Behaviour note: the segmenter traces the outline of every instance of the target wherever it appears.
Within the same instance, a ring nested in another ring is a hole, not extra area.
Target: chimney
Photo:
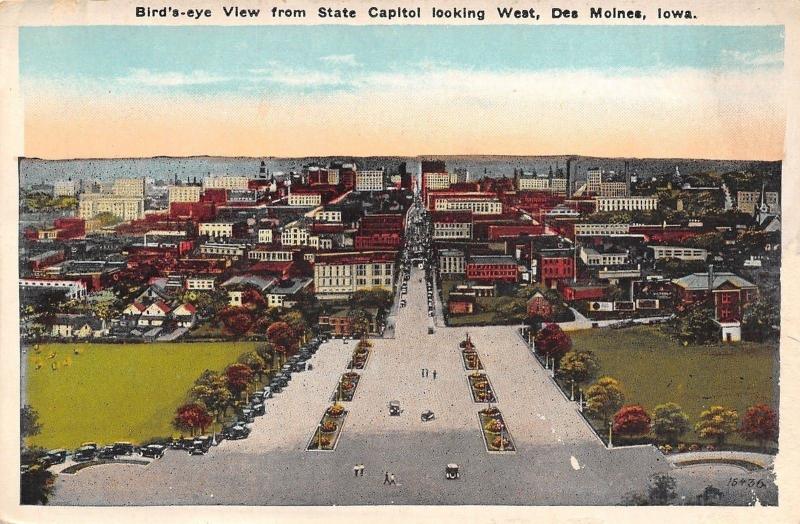
[[[713,291],[714,273],[714,267],[712,263],[708,268],[708,288],[709,292]]]

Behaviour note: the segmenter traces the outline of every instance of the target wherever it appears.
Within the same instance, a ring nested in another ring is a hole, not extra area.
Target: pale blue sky
[[[783,27],[645,26],[503,26],[309,26],[213,27],[131,27],[105,26],[21,28],[20,40],[20,67],[23,80],[44,81],[55,84],[78,82],[112,86],[120,91],[142,89],[214,94],[245,94],[254,89],[268,89],[274,92],[346,91],[358,87],[360,77],[384,73],[418,75],[439,68],[484,72],[590,70],[619,74],[682,69],[737,71],[750,69],[782,67],[784,36]]]

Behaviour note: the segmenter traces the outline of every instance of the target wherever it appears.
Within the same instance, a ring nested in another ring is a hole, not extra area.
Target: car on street
[[[129,442],[115,442],[113,445],[114,452],[118,455],[132,455],[134,452],[134,445]]]
[[[66,459],[68,452],[64,449],[54,449],[48,451],[45,455],[42,460],[48,467],[52,465],[64,463]]]
[[[97,454],[97,458],[102,459],[112,459],[116,458],[116,454],[113,446],[108,445],[100,449]]]
[[[272,380],[269,386],[272,393],[276,394],[281,393],[282,390],[284,386],[282,384],[282,380],[281,382],[278,378]]]
[[[139,453],[141,456],[151,458],[157,459],[162,457],[166,448],[162,445],[158,444],[153,444],[140,448]]]
[[[253,403],[251,404],[251,408],[253,416],[264,416],[265,414],[265,406],[263,403],[259,402],[257,403]]]
[[[84,462],[92,460],[95,458],[97,451],[96,447],[88,446],[82,446],[76,450],[73,454],[73,460],[77,462]]]
[[[248,408],[242,408],[240,411],[239,416],[240,420],[243,420],[249,423],[253,422],[254,420],[254,414],[252,409]]]
[[[244,439],[248,437],[251,431],[250,429],[243,425],[234,425],[228,426],[223,429],[222,434],[226,439],[231,440],[235,440]]]

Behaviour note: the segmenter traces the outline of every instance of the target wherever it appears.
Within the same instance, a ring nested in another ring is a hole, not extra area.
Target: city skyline
[[[526,155],[571,154],[610,157],[697,158],[771,160],[783,156],[784,110],[781,91],[783,27],[541,27],[499,26],[477,27],[314,27],[315,38],[307,38],[308,27],[204,28],[99,27],[23,28],[20,33],[20,76],[25,105],[25,156],[45,158],[114,158],[164,156],[321,156]]]

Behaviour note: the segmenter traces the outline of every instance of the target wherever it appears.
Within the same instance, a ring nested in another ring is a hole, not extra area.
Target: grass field
[[[39,412],[42,432],[29,440],[29,444],[49,448],[60,447],[73,448],[85,441],[108,443],[120,440],[139,442],[151,438],[173,435],[174,430],[171,424],[175,409],[183,402],[190,387],[205,369],[222,370],[241,354],[253,348],[253,343],[232,343],[68,344],[41,344],[38,353],[28,350],[27,387],[27,403]],[[48,358],[54,352],[55,358]]]
[[[601,361],[600,375],[609,375],[621,381],[626,395],[626,403],[639,403],[649,411],[658,404],[670,401],[680,404],[694,425],[701,411],[712,405],[721,405],[735,408],[742,417],[749,406],[759,403],[765,403],[777,409],[777,390],[778,376],[777,347],[773,345],[749,343],[712,346],[682,346],[653,327],[638,327],[618,330],[599,329],[570,332],[574,349],[593,350]],[[737,437],[727,439],[730,443],[739,444],[745,443]],[[686,435],[686,439],[697,439],[693,432]]]

